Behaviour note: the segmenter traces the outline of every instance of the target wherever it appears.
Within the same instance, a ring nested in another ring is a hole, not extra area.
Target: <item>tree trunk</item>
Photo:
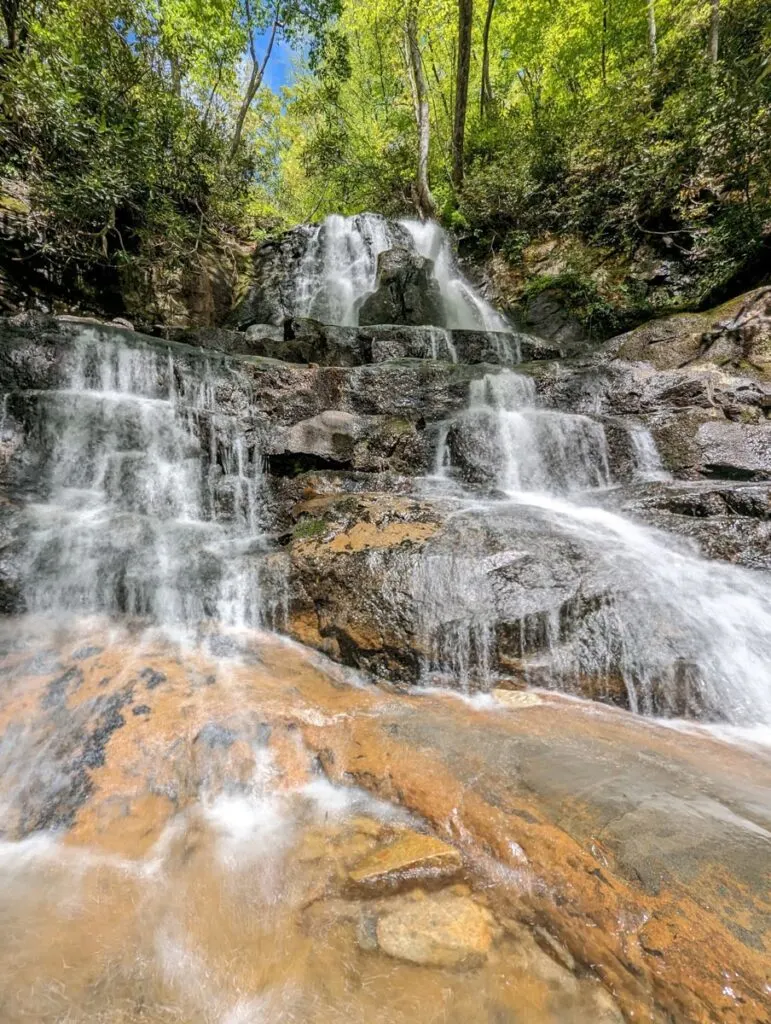
[[[647,0],[648,34],[648,38],[649,50],[652,63],[656,65],[658,53],[656,16],[655,9],[655,0]]]
[[[425,220],[431,218],[435,212],[435,203],[429,186],[428,171],[430,131],[428,93],[423,69],[421,53],[418,42],[417,15],[415,4],[411,3],[408,11],[405,25],[406,45],[405,49],[408,62],[418,133],[418,155],[416,185],[416,198],[420,219]]]
[[[5,48],[9,53],[15,50],[18,44],[18,34],[17,29],[19,10],[19,3],[15,0],[3,0],[0,4],[0,12],[2,15],[6,33],[6,39]]]
[[[720,9],[719,0],[710,0],[711,4],[710,33],[709,31],[709,52],[711,63],[717,63],[719,55],[719,35]]]
[[[452,142],[453,165],[452,170],[452,180],[456,190],[462,186],[464,174],[464,161],[465,127],[467,109],[471,51],[473,8],[473,0],[458,0],[458,49],[456,71],[455,103]]]
[[[603,85],[607,84],[607,41],[609,17],[609,6],[610,0],[603,0],[602,9],[602,24],[601,47],[601,73]]]
[[[495,0],[488,0],[488,4],[483,33],[483,48],[482,71],[480,93],[480,113],[483,119],[487,108],[492,102],[493,98],[489,69],[489,38],[495,3]]]
[[[265,70],[273,48],[279,24],[281,5],[280,0],[277,4],[270,37],[262,63],[259,63],[256,55],[251,25],[249,31],[252,68],[246,91],[240,108],[228,157],[229,162],[233,161],[238,150],[247,114],[264,77]]]

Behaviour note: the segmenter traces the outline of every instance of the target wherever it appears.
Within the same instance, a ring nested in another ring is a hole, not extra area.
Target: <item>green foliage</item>
[[[277,37],[294,45],[298,75],[278,97],[263,85],[247,108],[242,133],[236,130],[254,55],[261,60],[276,14],[275,0],[23,0],[0,6],[7,20],[0,58],[0,173],[23,175],[53,229],[48,235],[60,259],[108,263],[160,260],[185,265],[211,238],[259,236],[289,222],[370,208],[395,216],[415,213],[417,126],[405,44],[406,4],[396,0],[311,0],[280,0]],[[498,251],[527,274],[527,247],[549,236],[571,236],[584,245],[634,261],[641,257],[676,261],[695,296],[763,268],[771,242],[771,0],[720,0],[719,61],[708,58],[709,0],[655,0],[657,51],[655,59],[648,38],[648,0],[496,0],[489,42],[490,100],[480,104],[485,0],[476,0],[464,187],[454,190],[450,180],[458,0],[413,0],[430,114],[429,178],[437,208],[446,224],[483,253]]]
[[[430,177],[438,208],[446,224],[478,242],[481,251],[501,250],[516,263],[530,239],[566,233],[630,257],[644,249],[683,263],[696,291],[703,292],[767,256],[771,233],[771,0],[721,0],[720,60],[714,65],[708,55],[710,4],[705,0],[655,0],[658,46],[655,62],[649,49],[646,0],[568,0],[556,5],[546,0],[496,0],[490,39],[490,77],[493,101],[482,114],[479,101],[484,0],[475,5],[474,55],[467,127],[466,178],[460,193],[450,186],[450,152],[458,5],[448,0],[418,0],[419,38],[429,92],[431,129]],[[293,90],[286,117],[291,138],[283,164],[297,216],[373,206],[387,213],[412,213],[417,135],[403,45],[404,5],[393,0],[364,0],[346,8],[338,28],[349,41],[350,75],[330,92],[318,80],[302,79]]]
[[[594,281],[576,271],[567,271],[556,275],[540,275],[530,280],[524,290],[523,301],[534,298],[545,291],[557,292],[566,311],[579,321],[589,337],[607,337],[618,333],[634,325],[637,320],[642,318],[644,310],[642,306],[622,313],[601,295]]]
[[[35,208],[43,212],[48,228],[43,250],[55,262],[114,266],[122,262],[186,266],[207,244],[229,235],[259,231],[260,220],[278,221],[275,197],[280,187],[279,158],[286,141],[279,130],[281,103],[268,89],[260,90],[248,109],[241,143],[231,155],[231,141],[244,90],[242,64],[251,37],[272,23],[276,3],[258,0],[48,0],[23,7],[23,34],[6,24],[0,71],[0,173],[27,180]],[[328,20],[339,10],[339,0],[282,0],[280,35],[308,48],[311,58],[323,49]],[[338,68],[344,45],[333,47]]]
[[[327,525],[323,520],[307,519],[303,519],[295,525],[293,532],[293,537],[298,540],[303,539],[317,539],[323,535],[327,530]]]

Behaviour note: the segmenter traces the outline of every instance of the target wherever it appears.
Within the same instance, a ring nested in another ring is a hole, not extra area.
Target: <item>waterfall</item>
[[[479,296],[459,270],[447,235],[436,222],[422,223],[415,221],[390,222],[378,215],[367,213],[349,217],[330,215],[312,231],[298,269],[293,302],[295,315],[317,319],[324,323],[351,326],[358,325],[358,311],[365,298],[375,290],[378,258],[381,252],[394,247],[410,248],[420,255],[432,260],[445,315],[445,326],[450,329],[484,330],[488,332],[511,333],[511,328],[507,321]],[[506,346],[505,357],[516,362],[516,352],[503,338],[496,343]]]
[[[420,255],[432,260],[434,264],[434,274],[438,284],[444,307],[447,326],[453,329],[481,330],[492,333],[504,333],[512,331],[510,325],[491,305],[484,300],[460,272],[446,234],[436,222],[405,220],[400,224],[408,233],[416,250]]]
[[[372,214],[362,214],[354,217],[330,215],[314,229],[299,267],[294,299],[296,315],[317,319],[324,323],[350,326],[358,324],[358,310],[364,298],[375,289],[378,254],[397,244],[392,225],[382,217]]]
[[[248,439],[244,427],[218,406],[216,380],[207,367],[195,372],[162,351],[92,338],[86,330],[72,349],[65,387],[37,395],[45,499],[31,505],[26,556],[24,600],[29,611],[126,613],[167,625],[194,627],[210,618],[235,626],[258,625],[261,619],[260,563],[266,549],[262,538],[262,458],[255,435]]]
[[[771,582],[768,575],[702,559],[687,544],[588,502],[611,482],[603,426],[590,418],[537,409],[533,381],[509,371],[471,382],[468,409],[441,431],[435,466],[451,477],[459,457],[491,461],[494,484],[508,495],[508,501],[473,503],[464,516],[465,548],[428,552],[412,584],[428,653],[423,666],[424,682],[440,679],[473,688],[493,685],[497,674],[495,649],[498,636],[513,637],[518,670],[537,685],[584,693],[581,682],[589,679],[600,693],[623,690],[631,709],[648,714],[689,715],[739,724],[771,720]],[[652,476],[663,472],[650,434],[638,442],[638,473]],[[485,555],[484,538],[494,536],[498,554]],[[502,591],[497,580],[506,578],[509,588]]]
[[[648,429],[641,425],[634,425],[628,430],[632,448],[635,478],[644,481],[665,481],[671,478],[664,468],[653,437]]]
[[[606,438],[602,425],[587,417],[536,408],[534,383],[531,379],[506,371],[499,374],[486,376],[470,384],[469,414],[472,418],[481,417],[483,423],[489,418],[489,429],[502,456],[502,462],[496,482],[504,491],[568,491],[607,486],[610,481]]]

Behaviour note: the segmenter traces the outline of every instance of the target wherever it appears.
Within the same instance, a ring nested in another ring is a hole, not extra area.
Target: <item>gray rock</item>
[[[253,258],[253,282],[244,298],[230,316],[228,324],[240,330],[254,324],[269,324],[281,326],[284,320],[294,314],[294,289],[300,265],[313,229],[307,226],[300,226],[258,247]]]
[[[545,289],[527,302],[524,313],[524,324],[537,335],[558,346],[575,346],[585,341],[586,335],[580,322],[568,312],[557,289]]]
[[[701,425],[698,430],[697,437],[701,458],[701,471],[703,475],[741,479],[771,479],[771,423],[765,422],[756,424],[724,421],[711,421]]]
[[[359,311],[359,321],[362,326],[377,324],[400,324],[444,326],[444,317],[438,284],[433,275],[433,262],[406,248],[394,248],[380,253],[378,259],[376,289],[363,303]]]

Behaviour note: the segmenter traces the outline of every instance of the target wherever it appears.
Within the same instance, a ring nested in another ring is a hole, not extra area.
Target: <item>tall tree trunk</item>
[[[247,114],[263,79],[266,67],[272,52],[280,22],[281,0],[276,5],[270,38],[262,62],[258,61],[256,53],[252,28],[249,28],[250,49],[252,65],[250,77],[239,112],[228,158],[231,163],[234,159],[239,147]],[[247,16],[250,17],[248,2],[247,3]]]
[[[456,190],[462,186],[464,174],[464,161],[465,127],[467,109],[470,68],[473,12],[473,0],[458,0],[458,49],[456,71],[455,103],[452,142],[452,180]]]
[[[416,185],[416,200],[421,221],[431,218],[435,212],[435,204],[429,185],[428,171],[430,131],[428,92],[418,40],[417,17],[416,5],[413,1],[409,6],[405,26],[406,44],[405,48],[413,97],[418,134],[418,155]]]
[[[480,93],[480,113],[483,119],[487,108],[492,102],[493,98],[489,69],[489,38],[495,3],[495,0],[488,0],[488,4],[483,33],[483,48],[482,71]]]
[[[647,0],[648,36],[649,51],[652,63],[656,65],[658,54],[657,33],[657,29],[655,7],[655,0]]]
[[[710,0],[711,6],[710,31],[709,34],[709,52],[711,63],[717,63],[719,55],[719,37],[720,7],[719,0]]]
[[[15,50],[18,45],[18,28],[19,4],[18,0],[3,0],[0,3],[0,12],[2,15],[5,28],[6,37],[5,50],[9,53]]]
[[[610,0],[603,0],[602,7],[602,23],[601,46],[601,73],[603,85],[607,84],[607,41],[609,21],[609,8]]]

